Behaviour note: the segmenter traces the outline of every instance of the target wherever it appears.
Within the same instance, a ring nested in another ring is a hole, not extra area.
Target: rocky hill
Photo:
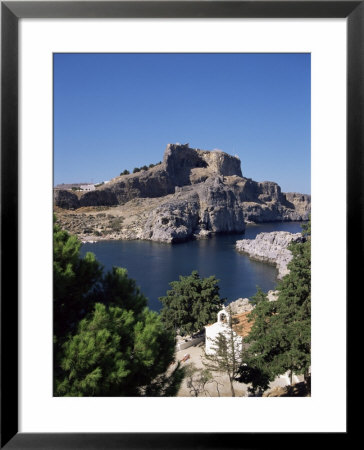
[[[256,182],[242,175],[240,159],[218,150],[210,151],[191,148],[187,145],[169,144],[165,150],[163,162],[147,170],[132,174],[119,176],[92,191],[80,193],[60,189],[54,190],[54,201],[59,221],[63,227],[84,237],[88,236],[98,239],[147,239],[166,242],[175,242],[195,237],[205,237],[211,233],[226,232],[244,232],[245,222],[257,222],[291,220],[306,220],[310,211],[310,196],[296,193],[282,193],[280,187],[275,182]]]

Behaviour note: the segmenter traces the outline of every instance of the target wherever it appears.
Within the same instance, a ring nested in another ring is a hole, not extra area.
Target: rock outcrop
[[[223,184],[221,177],[215,177],[193,186],[186,187],[178,190],[172,200],[168,201],[152,211],[145,225],[143,238],[166,242],[176,242],[188,239],[193,236],[199,238],[208,236],[211,232],[216,233],[222,232],[239,233],[244,232],[245,224],[242,210],[234,193]]]
[[[75,192],[60,189],[54,190],[54,200],[55,206],[64,210],[75,210],[89,208],[108,208],[112,209],[125,207],[123,213],[124,224],[129,224],[127,229],[123,225],[119,229],[113,224],[111,235],[108,223],[95,228],[100,238],[121,238],[148,239],[166,242],[176,242],[195,237],[199,238],[206,237],[211,233],[228,232],[244,232],[245,222],[260,222],[290,220],[307,220],[310,210],[310,196],[293,193],[283,194],[278,184],[273,182],[257,182],[242,176],[240,159],[218,150],[209,151],[191,148],[187,145],[169,144],[165,150],[163,162],[151,168],[132,174],[119,176],[89,192]],[[128,219],[127,206],[137,200],[148,201],[153,208],[147,205],[144,211],[140,211],[132,222]],[[89,216],[84,216],[90,224]],[[89,225],[82,228],[90,230]]]
[[[78,196],[72,192],[68,190],[63,190],[55,189],[53,193],[54,195],[54,201],[55,205],[61,208],[66,209],[76,209],[80,207],[80,204]]]
[[[248,312],[254,309],[254,305],[250,302],[248,298],[240,298],[236,300],[227,305],[226,309],[232,313],[233,315],[240,314],[246,312]]]
[[[310,195],[297,193],[285,193],[285,203],[291,211],[285,210],[282,217],[282,220],[308,220],[311,210],[311,199]]]
[[[277,301],[279,295],[279,291],[277,290],[269,290],[267,294],[267,297],[268,301]]]
[[[289,272],[287,265],[292,259],[292,254],[287,247],[292,242],[303,242],[304,238],[301,233],[294,234],[283,231],[277,231],[279,232],[261,233],[258,234],[255,239],[248,239],[238,240],[236,243],[236,249],[241,252],[248,254],[252,258],[258,260],[275,264],[278,270],[278,278],[281,278]]]

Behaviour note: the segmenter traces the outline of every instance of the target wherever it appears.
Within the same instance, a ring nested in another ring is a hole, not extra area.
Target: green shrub
[[[114,231],[119,231],[124,220],[124,218],[123,217],[119,217],[114,219],[109,222],[109,227]]]

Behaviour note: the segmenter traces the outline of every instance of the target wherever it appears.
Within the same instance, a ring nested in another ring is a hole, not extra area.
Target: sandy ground
[[[200,396],[206,396],[219,397],[219,392],[222,397],[231,396],[230,383],[227,375],[221,374],[214,374],[214,382],[208,383],[205,388],[206,392],[200,394]],[[181,363],[183,367],[192,364],[198,369],[204,368],[201,358],[203,354],[204,341],[196,346],[193,346],[181,351],[176,352],[176,360],[181,361],[186,354],[190,354],[190,358],[185,362]],[[235,396],[246,396],[247,392],[247,386],[241,383],[234,382]],[[177,396],[187,396],[189,397],[194,395],[187,387],[187,380],[185,378]]]
[[[218,397],[220,393],[221,397],[231,396],[230,383],[227,375],[214,373],[214,381],[205,386],[205,392],[200,394],[200,396],[205,396]],[[181,362],[182,366],[185,366],[193,364],[198,370],[204,368],[201,357],[203,354],[204,341],[196,346],[192,346],[186,349],[176,352],[176,360],[181,361],[187,353],[191,357],[185,362]],[[248,392],[248,385],[234,381],[235,396],[247,396]],[[189,397],[194,395],[187,386],[187,381],[185,377],[177,396],[184,397],[188,396]],[[288,385],[288,377],[279,377],[270,384],[270,388],[267,392],[277,387]],[[294,382],[302,381],[302,377],[295,377]]]

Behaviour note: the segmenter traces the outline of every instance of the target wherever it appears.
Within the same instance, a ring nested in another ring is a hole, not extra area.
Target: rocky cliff
[[[243,313],[252,311],[255,307],[248,298],[240,298],[228,304],[225,308],[226,309],[234,315],[241,314]],[[266,298],[267,296],[268,301],[277,301],[279,293],[279,291],[277,290],[269,290],[267,293]]]
[[[110,208],[119,215],[121,210],[124,225],[118,228],[114,226],[111,231],[106,227],[95,227],[97,220],[83,222],[83,229],[87,229],[96,236],[110,238],[148,239],[166,242],[175,242],[195,237],[204,237],[216,232],[244,232],[245,222],[257,222],[291,220],[307,220],[310,209],[310,196],[293,193],[283,193],[276,182],[256,182],[242,175],[240,159],[218,150],[210,151],[191,148],[187,145],[168,144],[164,154],[163,162],[147,170],[132,174],[117,177],[93,191],[78,193],[59,189],[54,191],[54,204],[60,209],[57,213],[62,224],[62,218],[67,218],[66,210],[84,213],[86,208]],[[138,198],[144,206],[143,210],[134,211]],[[80,227],[74,227],[73,232],[82,234]],[[130,216],[136,217],[130,222]],[[127,229],[124,224],[129,224]]]
[[[255,239],[248,239],[238,240],[236,243],[236,249],[241,252],[246,253],[252,258],[258,260],[275,264],[278,270],[278,278],[281,278],[289,272],[286,265],[292,260],[292,254],[287,247],[292,242],[302,242],[304,239],[300,233],[293,234],[288,232],[278,231],[279,232],[262,233],[258,234]]]
[[[172,199],[162,204],[150,214],[144,228],[143,238],[168,242],[174,242],[187,239],[193,236],[199,238],[208,236],[212,232],[229,232],[242,233],[245,228],[243,213],[238,200],[234,193],[225,185],[220,177],[210,177],[205,182],[178,189]]]

